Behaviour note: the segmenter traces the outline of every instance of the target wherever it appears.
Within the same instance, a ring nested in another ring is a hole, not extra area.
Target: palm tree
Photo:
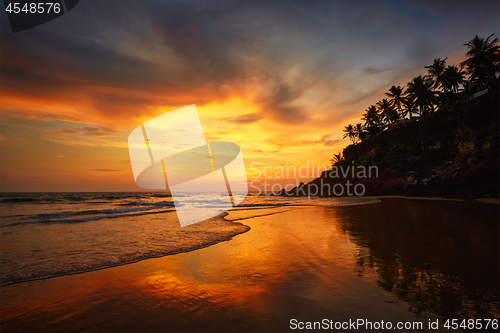
[[[337,153],[339,154],[334,154],[333,158],[331,160],[332,166],[345,159],[343,158],[342,153],[342,152]]]
[[[396,88],[396,86],[392,86],[389,90],[390,91],[384,94],[392,99],[390,99],[390,100],[392,107],[396,108],[399,114],[401,114],[404,100],[404,90],[399,84]]]
[[[411,97],[407,96],[403,101],[403,106],[404,106],[403,110],[401,114],[403,118],[405,118],[409,115],[411,119],[411,115],[416,113],[417,115],[418,113],[418,109],[416,108],[415,99]]]
[[[436,101],[436,93],[432,89],[433,85],[433,81],[425,78],[420,75],[420,76],[413,78],[413,80],[407,84],[407,89],[406,93],[410,98],[414,99],[415,106],[419,108],[419,115],[421,116],[434,111],[434,104]]]
[[[465,82],[465,74],[462,69],[454,65],[447,67],[441,77],[441,82],[444,92],[452,92],[457,95],[459,87]]]
[[[493,88],[498,85],[497,74],[500,70],[500,49],[498,45],[499,38],[489,39],[495,34],[493,34],[484,39],[485,38],[480,38],[476,35],[471,41],[465,44],[468,48],[466,55],[468,59],[460,64],[465,67],[469,75],[469,79],[477,90],[485,88]]]
[[[441,83],[443,90],[440,97],[440,104],[443,105],[456,102],[459,88],[464,85],[465,81],[465,75],[461,68],[454,65],[447,67],[441,77]]]
[[[343,139],[345,139],[347,137],[349,137],[354,145],[355,141],[356,141],[356,133],[352,124],[348,124],[350,125],[345,126],[344,130],[342,131],[346,133],[345,135],[344,133]]]
[[[366,139],[367,133],[364,129],[362,124],[360,123],[359,123],[355,125],[354,130],[356,134],[357,137],[362,141],[363,141]]]
[[[371,136],[375,135],[379,132],[380,128],[381,118],[379,114],[379,112],[376,106],[372,105],[366,109],[364,114],[363,115],[362,120],[365,120],[365,127]]]
[[[399,120],[399,115],[396,110],[392,107],[391,103],[386,99],[382,99],[384,100],[378,102],[377,105],[379,109],[381,115],[383,119],[386,123],[391,124]]]
[[[365,110],[366,111],[363,115],[362,120],[365,120],[365,127],[374,127],[379,125],[380,121],[380,117],[379,112],[376,107],[375,105],[372,105]]]
[[[428,73],[427,77],[432,78],[434,79],[433,83],[433,87],[435,90],[439,88],[439,86],[441,83],[441,77],[445,70],[445,65],[447,58],[443,59],[437,58],[436,60],[435,58],[433,64],[429,66],[425,66],[425,67],[428,71]]]

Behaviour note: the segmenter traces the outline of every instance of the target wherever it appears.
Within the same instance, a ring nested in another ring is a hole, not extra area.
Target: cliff
[[[386,195],[433,196],[455,198],[499,197],[499,161],[500,157],[499,144],[499,129],[500,97],[498,91],[491,91],[485,95],[444,108],[419,119],[399,124],[357,144],[346,147],[343,152],[343,159],[333,165],[331,170],[325,172],[318,178],[309,183],[297,187],[287,192],[283,190],[279,195],[318,195],[323,196],[350,195],[345,191],[340,195],[340,185],[346,185],[348,181],[353,186],[362,183],[365,190],[364,195]],[[363,169],[367,171],[370,166],[376,167],[378,172],[368,175],[362,173]],[[330,189],[338,183],[335,193]],[[362,187],[358,186],[358,196]]]

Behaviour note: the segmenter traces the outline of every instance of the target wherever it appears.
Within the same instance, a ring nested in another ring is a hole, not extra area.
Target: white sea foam
[[[128,263],[144,259],[187,251],[213,244],[248,230],[246,226],[230,222],[229,220],[244,220],[253,217],[277,213],[288,210],[293,206],[318,206],[347,205],[377,202],[370,198],[319,198],[315,199],[255,196],[250,196],[224,219],[221,216],[183,228],[179,226],[171,198],[165,193],[89,193],[77,194],[46,193],[40,194],[2,194],[1,208],[0,235],[2,242],[0,283],[2,285],[35,279],[80,272]],[[218,193],[208,193],[204,199],[192,202],[200,209],[218,208],[222,202]]]

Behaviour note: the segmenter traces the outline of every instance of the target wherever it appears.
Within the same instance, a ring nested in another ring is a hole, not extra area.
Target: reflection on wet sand
[[[288,331],[292,317],[304,321],[328,319],[339,321],[362,318],[373,321],[427,321],[428,317],[450,313],[456,314],[457,309],[469,309],[463,301],[480,297],[490,297],[486,308],[476,315],[498,315],[491,308],[498,305],[498,285],[494,286],[495,273],[498,282],[498,266],[481,264],[495,258],[490,252],[491,242],[498,244],[498,226],[472,227],[466,213],[446,207],[442,211],[426,202],[414,203],[399,200],[395,202],[346,207],[292,207],[267,209],[262,216],[238,221],[251,227],[250,231],[225,242],[203,249],[103,270],[8,286],[1,288],[2,329],[6,331],[88,330],[95,331]],[[228,219],[242,219],[244,212],[231,212]],[[452,225],[461,225],[450,234],[442,232]],[[464,257],[478,259],[460,267]],[[435,220],[423,219],[427,211]],[[447,249],[453,249],[459,258],[454,257]],[[460,308],[455,305],[456,301],[462,301]],[[468,268],[476,271],[467,274]]]
[[[448,318],[499,318],[499,284],[500,278],[499,267],[500,263],[499,246],[499,210],[497,205],[459,202],[399,200],[384,200],[378,205],[351,207],[343,207],[335,212],[335,216],[341,217],[340,222],[344,231],[351,235],[354,241],[363,248],[358,254],[358,271],[361,277],[367,269],[378,273],[377,283],[385,290],[394,293],[401,299],[410,303],[414,312],[429,311]]]

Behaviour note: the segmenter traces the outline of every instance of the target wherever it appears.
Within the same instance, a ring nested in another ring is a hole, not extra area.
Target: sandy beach
[[[482,207],[464,207],[462,203],[388,199],[378,204],[335,207],[279,207],[262,209],[262,216],[240,220],[246,213],[237,210],[230,212],[226,219],[238,221],[252,229],[227,241],[198,250],[96,271],[10,285],[1,288],[2,331],[96,331],[133,332],[144,331],[193,332],[290,331],[290,319],[305,321],[328,319],[338,321],[362,319],[374,321],[409,322],[425,322],[458,312],[498,318],[498,266],[497,235],[490,234],[499,227],[490,221],[477,221],[474,235],[466,234],[471,214],[482,212],[479,217],[495,218],[493,205],[478,204]],[[434,244],[435,228],[423,220],[432,208],[436,217],[435,225],[447,219],[458,226],[452,236],[461,235],[459,241],[472,240],[456,253],[465,271],[474,267],[474,274],[449,271],[455,263],[443,262],[455,247],[445,240]],[[400,213],[414,213],[406,222],[406,233],[417,230],[431,232],[424,241],[413,233],[413,244],[393,252],[407,241],[408,234],[402,234],[398,244],[384,244],[382,239],[399,230],[390,224],[391,218],[384,214],[390,206],[395,220]],[[370,214],[379,225],[375,230],[369,220],[364,221],[364,228],[371,228],[371,236],[357,224]],[[417,253],[430,249],[442,252],[433,254]],[[483,257],[468,261],[481,250]],[[436,262],[423,262],[431,257],[436,258]],[[445,285],[452,281],[454,285],[450,289]],[[481,289],[482,297],[474,299]],[[385,258],[387,253],[392,253],[392,258]],[[471,254],[464,257],[462,251]]]

